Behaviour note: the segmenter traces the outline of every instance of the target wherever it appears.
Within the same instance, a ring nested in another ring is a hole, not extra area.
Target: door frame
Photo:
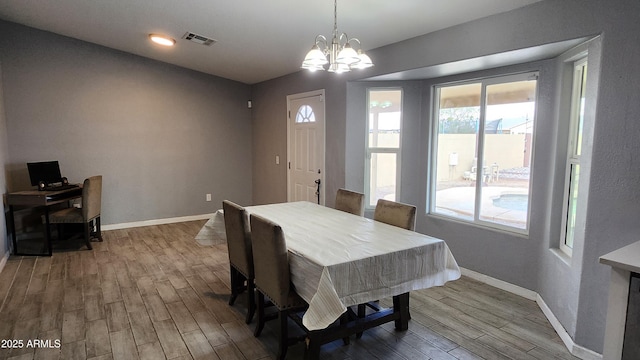
[[[320,175],[321,184],[320,199],[320,204],[325,206],[325,196],[326,182],[325,178],[326,168],[326,105],[325,88],[296,94],[287,95],[287,112],[286,116],[287,126],[287,201],[289,203],[292,199],[291,168],[292,150],[291,151],[292,140],[291,142],[292,126],[291,101],[309,97],[320,96],[323,109],[323,119],[321,129],[324,141],[323,146],[323,150],[321,156],[321,161],[322,171]]]

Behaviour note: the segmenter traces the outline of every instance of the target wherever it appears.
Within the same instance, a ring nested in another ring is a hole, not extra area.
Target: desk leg
[[[52,248],[51,235],[49,217],[49,208],[47,205],[45,208],[45,240],[48,251],[48,255],[52,257]]]
[[[9,215],[10,219],[9,220],[11,228],[11,232],[13,247],[13,252],[15,256],[19,253],[17,245],[16,230],[14,212],[14,206],[10,204],[9,209]]]
[[[408,329],[409,313],[409,292],[399,295],[393,296],[393,300],[394,312],[399,312],[399,318],[395,320],[395,329],[398,331],[404,331]]]

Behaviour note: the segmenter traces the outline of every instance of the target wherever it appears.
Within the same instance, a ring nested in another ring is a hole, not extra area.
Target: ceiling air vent
[[[209,46],[217,42],[217,40],[200,35],[191,32],[187,32],[183,37],[183,39],[199,44]]]

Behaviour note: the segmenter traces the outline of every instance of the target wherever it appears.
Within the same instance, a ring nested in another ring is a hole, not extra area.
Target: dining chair
[[[373,218],[374,220],[405,229],[415,231],[416,208],[415,206],[383,199],[379,199],[376,205]]]
[[[376,221],[382,222],[390,225],[413,231],[415,230],[416,212],[416,208],[415,206],[383,199],[379,199],[376,205],[373,218]],[[372,302],[365,304],[359,304],[357,308],[358,310],[358,317],[364,317],[366,314],[366,305],[378,312],[379,308]],[[360,338],[362,334],[361,332],[356,334],[356,338]],[[408,318],[411,318],[410,313]]]
[[[253,256],[256,277],[255,284],[258,296],[257,306],[258,320],[255,330],[254,335],[259,336],[267,320],[265,314],[265,295],[277,309],[278,330],[278,359],[284,359],[289,344],[288,331],[288,316],[305,309],[309,306],[295,291],[291,283],[288,253],[282,228],[277,224],[252,213],[250,219],[251,229],[251,240],[254,251]]]
[[[102,175],[97,175],[85,179],[83,183],[81,208],[69,207],[52,212],[49,216],[49,224],[58,224],[58,237],[60,237],[61,224],[83,224],[83,234],[84,240],[88,249],[92,250],[91,241],[92,235],[102,242],[101,227],[101,206],[102,184]]]
[[[364,194],[340,188],[337,192],[335,203],[335,209],[339,210],[356,215],[364,216]]]
[[[252,252],[251,235],[248,224],[246,212],[244,208],[228,200],[224,200],[223,205],[224,219],[230,267],[230,276],[231,294],[228,305],[233,306],[237,296],[245,291],[247,292],[247,309],[246,322],[247,324],[251,322],[255,312],[255,303],[254,268]]]

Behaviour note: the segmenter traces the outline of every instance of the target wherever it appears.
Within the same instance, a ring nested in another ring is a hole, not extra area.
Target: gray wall
[[[102,174],[104,178],[102,220],[105,225],[212,213],[221,207],[222,200],[229,199],[248,205],[252,200],[251,185],[252,174],[251,111],[247,107],[251,89],[248,85],[208,75],[11,23],[0,21],[0,60],[2,64],[8,143],[8,154],[9,191],[21,190],[30,186],[25,163],[30,161],[59,160],[63,175],[73,182],[80,182],[88,176]],[[205,193],[212,193],[212,202],[205,202]]]
[[[2,76],[2,63],[0,60],[0,164],[5,165],[7,162],[8,146],[7,142],[6,121],[4,103],[4,98]],[[7,243],[8,239],[6,221],[6,216],[2,216],[0,219],[0,263],[7,254],[9,248]],[[6,171],[0,171],[0,188],[3,192],[7,192],[6,179]],[[5,213],[4,201],[0,205],[1,214]]]
[[[420,149],[416,166],[421,169],[415,179],[403,180],[401,199],[410,200],[417,194],[416,202],[421,214],[417,230],[444,238],[452,249],[461,266],[538,292],[577,344],[597,352],[602,352],[609,276],[609,268],[598,263],[598,256],[638,240],[640,224],[636,219],[640,209],[638,138],[640,134],[639,68],[640,48],[634,40],[640,32],[640,3],[636,0],[546,0],[524,8],[482,19],[368,52],[377,66],[364,72],[337,76],[326,73],[297,73],[253,86],[252,98],[258,105],[253,114],[254,162],[254,201],[260,203],[286,201],[286,167],[271,165],[274,154],[286,154],[286,94],[326,88],[327,104],[327,204],[337,188],[345,185],[355,188],[361,185],[364,157],[360,112],[364,111],[361,94],[365,85],[353,82],[368,77],[448,63],[503,52],[572,39],[603,35],[590,49],[590,71],[598,69],[597,88],[588,88],[589,117],[594,120],[593,128],[585,130],[593,136],[589,177],[581,184],[581,205],[587,209],[585,218],[578,221],[583,227],[572,258],[566,259],[553,250],[559,242],[558,190],[564,182],[564,151],[565,119],[559,115],[562,105],[559,96],[561,67],[555,59],[526,66],[539,67],[546,77],[540,79],[541,105],[538,110],[548,128],[541,129],[536,136],[533,183],[534,199],[531,210],[531,232],[526,238],[436,218],[426,214],[426,191],[429,85],[437,79],[425,82],[422,97],[423,122],[413,127],[421,130],[421,137],[404,137],[403,148]]]
[[[253,110],[252,114],[253,128],[253,204],[263,204],[287,201],[287,162],[285,161],[287,152],[287,95],[301,93],[325,88],[326,145],[325,170],[326,179],[325,183],[326,205],[333,206],[337,189],[344,185],[345,169],[345,158],[344,145],[346,141],[345,132],[346,83],[341,78],[322,76],[325,74],[297,73],[252,86]],[[276,165],[274,160],[277,154],[281,157],[280,165]]]

